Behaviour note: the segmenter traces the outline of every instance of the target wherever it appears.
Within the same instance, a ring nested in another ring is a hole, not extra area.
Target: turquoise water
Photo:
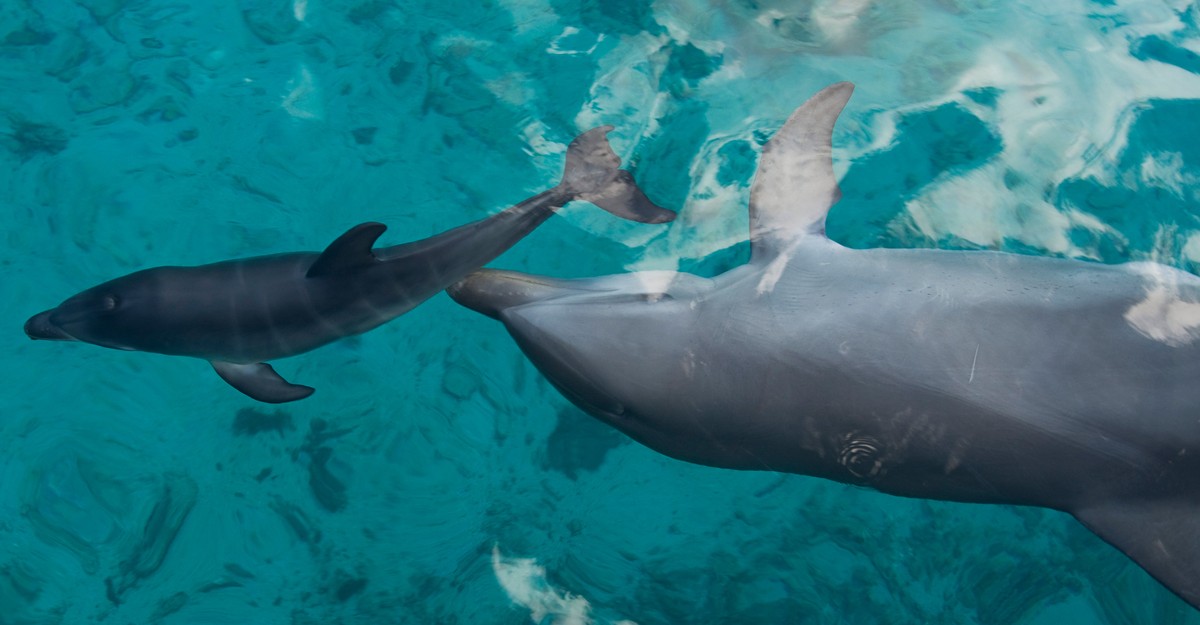
[[[1195,623],[1200,616],[1064,514],[1038,510],[906,500],[804,477],[724,471],[675,462],[628,441],[572,408],[528,364],[499,325],[439,297],[375,332],[275,364],[284,377],[319,388],[312,398],[280,408],[259,405],[230,389],[201,361],[29,340],[19,331],[25,319],[85,287],[144,267],[321,248],[351,225],[371,219],[388,223],[384,245],[417,239],[491,213],[554,184],[566,142],[580,130],[610,122],[613,142],[653,199],[682,211],[671,226],[628,225],[584,204],[568,208],[492,265],[566,277],[660,267],[714,274],[745,258],[745,203],[759,148],[793,108],[828,82],[851,80],[859,86],[836,131],[834,156],[845,196],[829,218],[829,234],[846,245],[999,249],[1113,262],[1151,258],[1195,272],[1200,268],[1200,229],[1194,208],[1200,173],[1200,10],[1184,0],[619,1],[554,0],[193,3],[167,0],[13,0],[0,6],[0,190],[4,209],[0,427],[0,625],[100,623],[641,623]]]

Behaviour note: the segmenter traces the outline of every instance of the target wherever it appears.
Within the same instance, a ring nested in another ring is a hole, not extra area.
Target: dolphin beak
[[[33,316],[25,323],[24,328],[25,333],[32,339],[37,340],[63,340],[72,341],[76,339],[62,330],[59,326],[52,321],[51,317],[56,309],[51,309]]]
[[[483,269],[472,273],[447,289],[447,293],[459,304],[485,315],[497,319],[504,310],[529,303],[543,301],[573,293],[599,290],[583,285],[585,281],[556,279],[508,271]]]

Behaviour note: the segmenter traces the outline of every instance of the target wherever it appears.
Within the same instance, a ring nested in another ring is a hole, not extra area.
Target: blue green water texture
[[[279,407],[258,404],[227,386],[200,360],[27,339],[23,321],[85,287],[140,269],[321,248],[364,220],[386,223],[383,245],[415,240],[486,216],[556,184],[570,138],[592,126],[612,124],[612,143],[651,198],[680,212],[671,225],[625,223],[584,203],[573,203],[491,265],[566,278],[656,268],[714,275],[745,260],[748,192],[761,147],[794,108],[827,84],[848,79],[858,87],[834,134],[834,162],[845,197],[829,216],[828,234],[846,246],[993,249],[1111,263],[1147,259],[1200,271],[1200,8],[1181,0],[4,0],[0,19],[0,624],[642,624],[1195,624],[1200,616],[1068,516],[1045,510],[903,499],[801,476],[713,469],[674,461],[632,442],[569,405],[530,365],[500,325],[441,295],[376,331],[274,363],[283,377],[318,388],[310,399]]]

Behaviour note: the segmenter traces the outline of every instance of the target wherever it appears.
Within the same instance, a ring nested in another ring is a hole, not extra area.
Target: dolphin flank
[[[210,361],[219,376],[239,391],[261,402],[279,403],[307,398],[315,389],[283,380],[266,361],[299,354],[344,337],[364,333],[406,312],[504,252],[571,200],[586,200],[622,218],[648,223],[666,223],[675,214],[652,203],[638,188],[605,139],[612,127],[604,126],[579,135],[568,148],[564,173],[560,184],[492,216],[419,241],[374,250],[373,245],[387,227],[378,223],[362,223],[340,236],[321,253],[301,252],[241,259],[194,267],[159,267],[132,273],[86,290],[27,320],[24,330],[33,339],[80,341],[111,348],[197,357]]]
[[[831,161],[832,128],[854,89],[848,82],[827,87],[795,111],[764,149],[750,194],[751,261],[712,279],[681,273],[636,273],[581,280],[556,280],[489,269],[473,273],[448,291],[457,302],[502,321],[519,346],[552,384],[573,403],[653,449],[682,460],[725,468],[779,471],[816,476],[909,497],[1038,506],[1069,512],[1194,607],[1200,608],[1200,278],[1153,262],[1112,265],[992,252],[845,248],[824,236],[825,214],[840,196]]]

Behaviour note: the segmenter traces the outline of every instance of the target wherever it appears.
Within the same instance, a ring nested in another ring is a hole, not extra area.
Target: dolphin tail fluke
[[[1197,520],[1200,515],[1200,506],[1183,498],[1158,500],[1149,498],[1144,500],[1110,502],[1074,512],[1074,516],[1099,536],[1123,552],[1165,586],[1193,607],[1200,609],[1200,524]]]
[[[267,403],[284,403],[299,400],[310,396],[315,390],[311,387],[290,383],[279,375],[271,366],[265,363],[239,364],[212,360],[211,364],[221,378],[239,391],[256,400]]]
[[[653,203],[636,184],[630,172],[620,169],[621,161],[611,148],[606,137],[612,126],[602,126],[585,132],[574,139],[568,148],[562,186],[572,198],[590,202],[618,217],[644,223],[665,223],[673,220],[677,214]]]

